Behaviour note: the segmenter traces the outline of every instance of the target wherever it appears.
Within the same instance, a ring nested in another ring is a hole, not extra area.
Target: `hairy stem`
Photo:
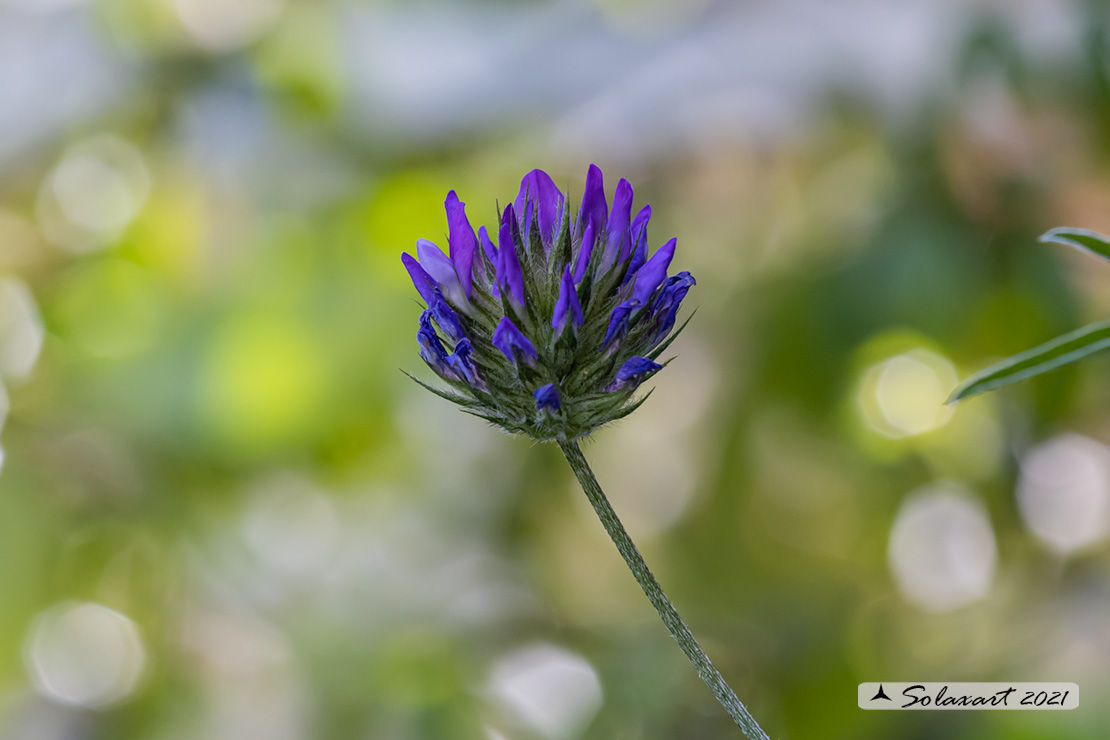
[[[562,451],[604,527],[647,597],[706,685],[749,740],[770,740],[714,666],[672,604],[643,559],[606,497],[576,441],[559,441]]]

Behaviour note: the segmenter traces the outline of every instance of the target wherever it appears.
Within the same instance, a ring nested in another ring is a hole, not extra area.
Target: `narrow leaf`
[[[504,428],[506,425],[506,420],[464,408],[461,411],[470,415],[480,418],[497,426]],[[521,431],[525,431],[522,428]]]
[[[1056,338],[1040,346],[1014,356],[992,366],[969,378],[956,389],[948,399],[948,403],[955,403],[964,399],[1039,375],[1106,349],[1110,349],[1110,320],[1090,325]]]
[[[616,413],[611,420],[614,421],[624,418],[637,410],[650,396],[654,392],[655,388],[652,388],[643,396],[625,408]]]
[[[1060,227],[1049,230],[1038,239],[1044,243],[1055,243],[1070,246],[1093,253],[1105,259],[1110,260],[1110,237],[1090,230],[1070,227]]]
[[[465,397],[461,395],[442,390],[431,385],[423,381],[404,370],[401,370],[402,373],[427,390],[440,397],[457,404],[464,406],[474,407],[480,405],[477,401]]]

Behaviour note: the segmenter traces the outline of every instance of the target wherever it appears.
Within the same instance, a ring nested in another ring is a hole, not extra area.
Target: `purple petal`
[[[643,304],[638,299],[631,299],[620,304],[613,310],[608,328],[602,344],[603,349],[609,347],[611,343],[622,339],[627,333],[629,326],[629,319],[631,314]]]
[[[458,375],[450,365],[447,353],[443,345],[430,321],[429,312],[425,311],[420,320],[421,327],[418,331],[417,337],[420,345],[420,354],[422,358],[437,374],[447,379],[457,379]]]
[[[478,373],[476,365],[471,358],[472,348],[469,339],[463,338],[456,344],[454,353],[447,358],[451,368],[472,386],[480,390],[487,390],[488,386]]]
[[[666,277],[670,262],[673,258],[676,245],[676,239],[672,238],[656,251],[637,272],[633,288],[632,297],[647,303],[656,289],[663,282]]]
[[[437,282],[448,299],[458,307],[463,307],[467,305],[467,299],[457,275],[454,264],[451,259],[442,252],[437,245],[426,239],[417,239],[417,251],[421,267]]]
[[[562,216],[564,204],[564,196],[547,173],[536,168],[522,179],[518,195],[514,203],[516,214],[525,214],[523,226],[525,234],[529,234],[533,217],[537,219],[539,232],[545,248],[549,248],[554,241]]]
[[[492,342],[509,359],[515,363],[519,354],[529,365],[536,360],[538,356],[535,348],[531,341],[522,333],[508,317],[503,317],[493,333]]]
[[[657,327],[651,341],[651,346],[657,344],[665,338],[674,326],[679,308],[688,291],[696,282],[689,272],[683,271],[672,277],[668,278],[658,298],[653,302],[652,309]]]
[[[608,219],[605,249],[600,266],[600,274],[604,274],[610,267],[620,259],[626,257],[631,248],[630,223],[632,205],[634,196],[632,187],[626,179],[622,178],[618,183],[614,197],[612,211]]]
[[[674,304],[682,301],[691,286],[696,285],[696,281],[688,271],[682,271],[664,281],[662,289],[652,304],[651,310],[656,313],[667,310]]]
[[[632,220],[630,227],[631,234],[637,245],[642,241],[646,241],[647,236],[646,229],[652,214],[652,210],[650,204],[646,204],[637,214]]]
[[[630,231],[633,242],[631,257],[625,278],[625,282],[630,281],[646,261],[648,252],[647,226],[651,216],[651,205],[645,205],[632,221]]]
[[[426,303],[429,307],[435,299],[439,289],[436,283],[432,278],[421,266],[417,260],[407,253],[402,253],[401,259],[413,282],[417,290]]]
[[[503,215],[499,236],[499,241],[497,269],[497,283],[515,299],[520,306],[524,306],[524,287],[523,276],[516,250],[516,237],[519,236],[513,207],[510,203],[506,208]]]
[[[483,249],[491,264],[497,265],[497,249],[490,238],[485,226],[480,226],[478,230],[478,235],[482,245]]]
[[[454,342],[466,339],[458,316],[442,297],[436,296],[425,313],[429,313],[441,330]]]
[[[646,379],[663,367],[645,357],[635,356],[625,362],[617,372],[614,382],[605,388],[605,392],[610,392],[636,388]]]
[[[552,323],[556,336],[561,335],[566,327],[569,318],[572,326],[581,326],[584,322],[584,317],[571,272],[569,264],[565,269],[560,285],[559,295],[553,313]]]
[[[472,293],[472,269],[477,243],[474,231],[469,222],[465,213],[465,204],[459,200],[453,189],[448,193],[445,203],[449,231],[448,236],[450,257],[454,264],[459,281],[466,296],[470,297]]]
[[[547,409],[553,412],[558,412],[561,408],[561,399],[555,384],[547,384],[537,389],[533,394],[536,400],[536,406],[537,410]]]
[[[582,229],[591,222],[595,224],[595,232],[603,227],[608,214],[608,208],[604,191],[603,173],[596,165],[591,164],[588,171],[577,228]]]
[[[594,224],[591,220],[586,225],[583,231],[578,255],[573,276],[574,281],[577,283],[581,281],[585,275],[587,269],[596,243],[596,232]]]
[[[437,245],[427,239],[417,239],[417,253],[422,267],[440,286],[445,287],[449,284],[459,282],[454,264],[448,256],[444,254]]]
[[[496,270],[498,262],[497,249],[490,238],[485,226],[480,226],[477,232],[486,260],[475,260],[483,267],[480,273],[482,284],[487,286],[494,297],[500,296],[496,283]]]

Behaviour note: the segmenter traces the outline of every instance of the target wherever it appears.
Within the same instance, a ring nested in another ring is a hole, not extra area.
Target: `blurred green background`
[[[429,377],[416,352],[417,305],[398,253],[446,232],[442,198],[456,188],[475,224],[491,224],[527,169],[544,167],[577,201],[588,162],[630,180],[654,210],[653,247],[678,236],[676,265],[699,279],[686,304],[699,310],[647,405],[585,446],[602,482],[665,587],[737,691],[774,738],[1106,739],[1110,730],[1110,366],[1100,358],[953,409],[942,404],[959,377],[1110,312],[1110,265],[1035,241],[1047,227],[1067,225],[1110,231],[1110,11],[1102,2],[589,0],[360,2],[356,0],[3,0],[0,4],[0,730],[2,740],[657,740],[739,737],[650,610],[554,448],[501,435],[415,386],[398,368]],[[1082,687],[1074,712],[863,712],[855,706],[856,683],[881,680],[1073,681]]]

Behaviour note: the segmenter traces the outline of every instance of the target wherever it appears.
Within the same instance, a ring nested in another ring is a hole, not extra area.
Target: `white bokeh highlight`
[[[549,740],[573,740],[581,735],[602,705],[602,691],[599,679],[594,669],[585,659],[564,649],[548,645],[533,645],[504,656],[494,667],[490,681],[490,693],[527,726]]]
[[[918,348],[894,356],[873,365],[866,370],[858,392],[857,401],[865,421],[872,429],[885,436],[896,439],[917,436],[941,427],[951,418],[953,411],[945,402],[950,391],[959,382],[954,367],[945,357],[929,350]]]
[[[1016,494],[1021,515],[1028,529],[1048,547],[1060,554],[1066,555],[1102,542],[1110,535],[1110,448],[1092,439],[1076,434],[1063,434],[1031,449],[1022,457]]]
[[[40,354],[44,339],[44,329],[41,315],[28,287],[21,281],[13,277],[0,278],[0,375],[19,380],[28,378]]]
[[[965,490],[953,484],[942,483],[925,487],[909,494],[897,513],[888,544],[888,563],[899,590],[906,600],[925,610],[936,613],[949,612],[979,600],[987,594],[994,580],[997,556],[996,542],[989,518],[983,507]]]
[[[146,202],[150,187],[149,173],[142,156],[134,145],[112,134],[98,134],[79,141],[67,150],[58,164],[46,179],[38,197],[37,212],[39,225],[44,235],[53,243],[75,253],[83,253],[104,247],[118,236],[137,216]]]
[[[133,693],[145,667],[146,653],[135,625],[130,619],[118,612],[96,603],[63,603],[41,614],[35,619],[25,645],[24,656],[26,669],[36,690],[44,696],[67,705],[94,708],[109,706],[125,699]]]

